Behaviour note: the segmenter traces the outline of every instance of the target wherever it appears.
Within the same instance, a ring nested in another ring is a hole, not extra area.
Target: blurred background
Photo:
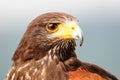
[[[56,11],[68,13],[78,18],[79,19],[79,23],[83,30],[84,36],[84,43],[82,47],[77,46],[77,50],[76,51],[79,59],[83,61],[90,62],[98,65],[115,75],[120,79],[120,52],[120,0],[1,0],[0,3],[0,62],[0,80],[4,79],[12,64],[11,57],[13,56],[14,52],[26,29],[28,24],[36,17],[41,14],[48,12],[56,12]]]

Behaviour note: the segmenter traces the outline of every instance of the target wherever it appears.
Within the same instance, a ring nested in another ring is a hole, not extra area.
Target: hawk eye
[[[48,23],[46,26],[47,31],[52,32],[54,32],[58,30],[58,23]]]

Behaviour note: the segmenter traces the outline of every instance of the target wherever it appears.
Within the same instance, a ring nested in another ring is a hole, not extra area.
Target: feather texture
[[[12,61],[13,59],[13,63],[12,67],[7,75],[6,80],[118,80],[116,77],[103,69],[93,64],[83,62],[79,60],[78,60],[77,56],[75,52],[75,48],[76,44],[74,39],[68,39],[58,38],[48,37],[53,33],[48,32],[45,27],[47,23],[64,23],[67,21],[75,21],[76,23],[77,19],[76,18],[70,15],[64,13],[54,12],[50,12],[52,13],[47,13],[39,16],[30,23],[26,31],[13,56]]]

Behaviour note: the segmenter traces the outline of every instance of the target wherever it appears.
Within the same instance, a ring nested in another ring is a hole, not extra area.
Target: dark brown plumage
[[[75,51],[75,45],[76,47],[75,39],[79,39],[81,43],[81,45],[83,41],[81,29],[78,29],[77,24],[77,19],[74,17],[70,15],[63,13],[55,12],[51,12],[39,16],[30,23],[24,35],[15,52],[12,59],[13,60],[13,64],[11,69],[7,76],[6,80],[117,80],[117,78],[111,74],[99,67],[93,64],[83,62],[77,59],[77,57]]]

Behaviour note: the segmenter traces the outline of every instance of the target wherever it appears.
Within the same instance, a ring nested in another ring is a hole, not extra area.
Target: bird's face
[[[76,39],[80,40],[80,44],[81,46],[83,42],[82,31],[80,27],[79,27],[77,22],[75,21],[67,21],[63,23],[48,23],[46,26],[46,31],[47,29],[48,33],[52,33],[46,37],[52,38],[56,38],[67,39]]]
[[[19,59],[17,58],[19,57],[20,59],[19,52],[22,52],[23,54],[21,58],[24,60],[32,59],[34,56],[37,60],[38,59],[44,56],[45,56],[46,53],[53,50],[54,51],[52,52],[57,51],[53,54],[58,55],[56,56],[60,58],[58,59],[63,61],[74,55],[75,57],[74,49],[75,51],[75,39],[81,40],[80,41],[80,46],[81,46],[83,42],[82,31],[79,25],[78,24],[78,20],[74,17],[70,15],[64,13],[56,12],[50,12],[41,15],[34,19],[29,25],[19,45],[15,55],[13,58],[13,60]],[[44,53],[44,54],[41,53],[45,52]]]
[[[53,40],[53,41],[57,39],[66,40],[72,40],[76,39],[80,40],[80,46],[81,46],[83,42],[82,31],[79,25],[78,24],[78,20],[74,17],[70,15],[64,13],[50,12],[52,13],[48,13],[41,15],[34,20],[32,22],[30,25],[32,29],[29,30],[33,30],[29,33],[27,34],[33,34],[31,35],[38,39],[34,39],[33,37],[33,40],[37,40],[38,43],[39,41],[40,45],[42,41],[45,45],[46,42],[46,45],[49,40]]]

